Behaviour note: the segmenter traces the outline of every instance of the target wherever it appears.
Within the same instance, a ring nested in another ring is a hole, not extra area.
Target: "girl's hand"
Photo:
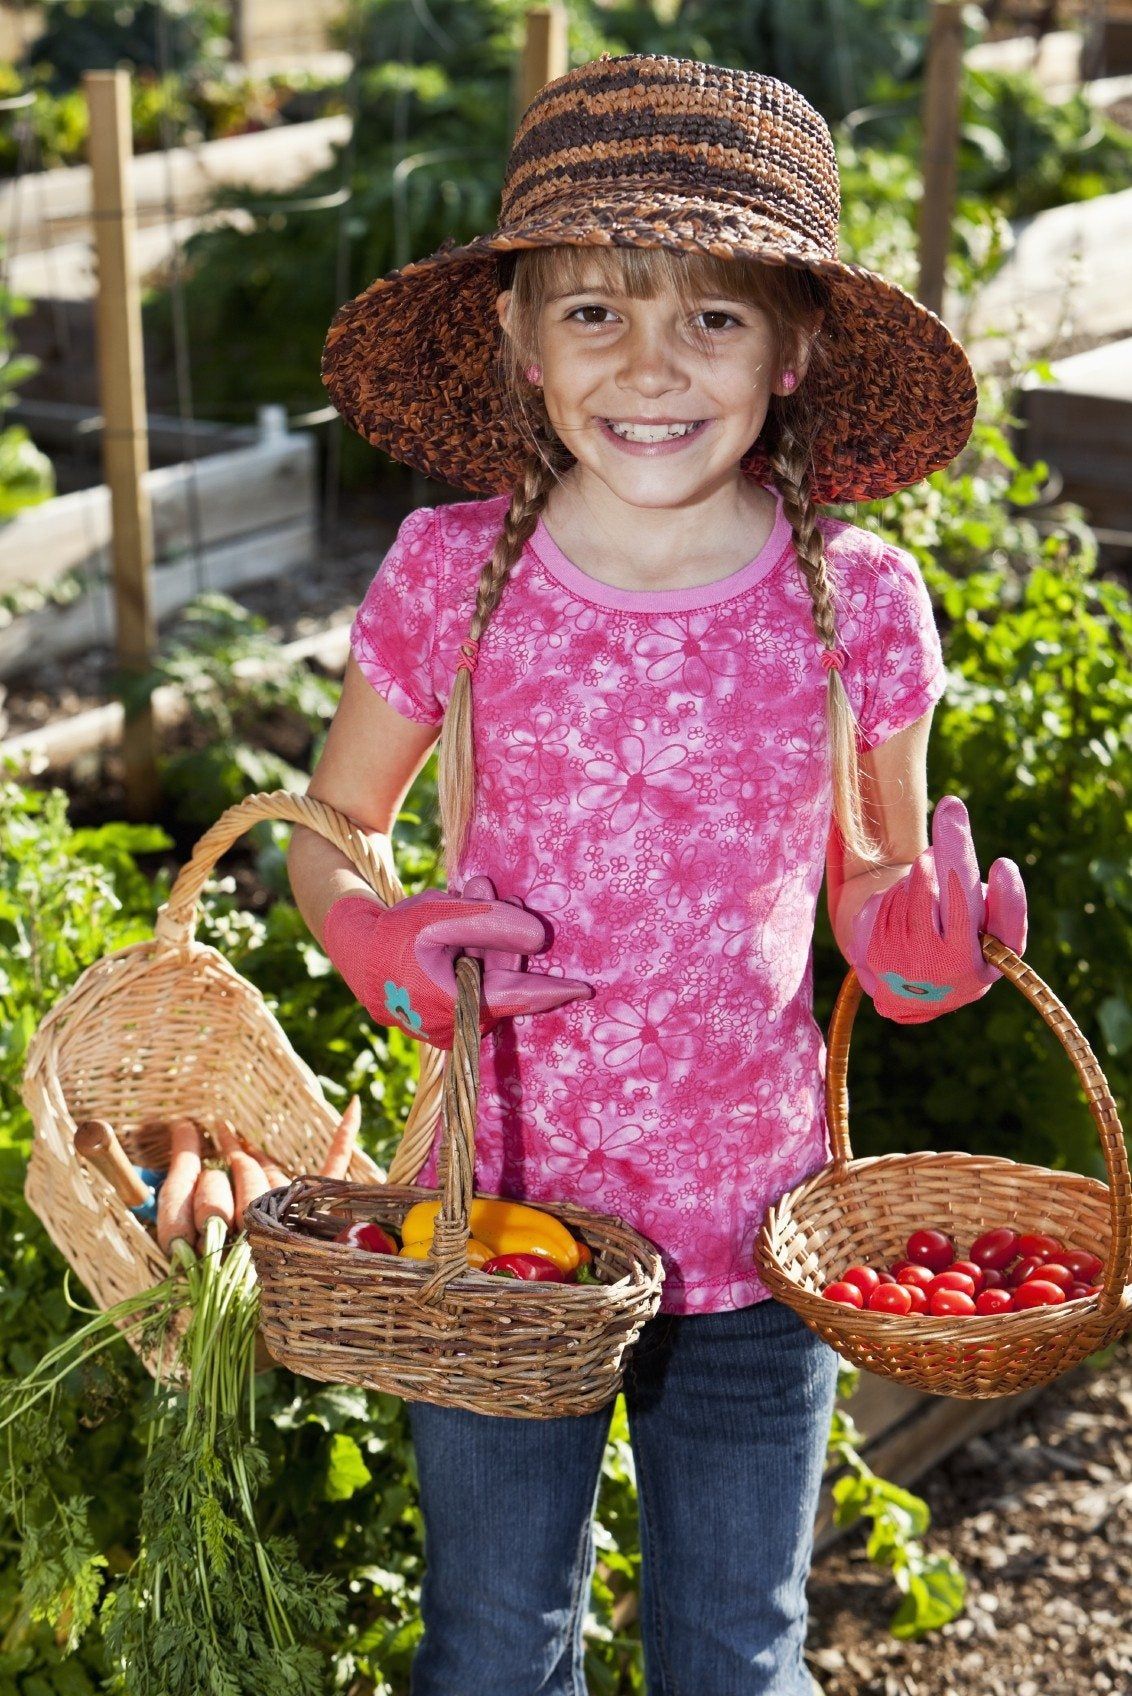
[[[905,1024],[925,1022],[982,997],[1001,973],[982,957],[980,933],[990,933],[1021,955],[1027,936],[1027,901],[1020,873],[1014,861],[1000,858],[991,865],[986,884],[982,884],[965,804],[957,797],[945,796],[937,803],[932,820],[932,846],[921,853],[904,879],[870,899],[853,919],[849,960],[880,1015]]]
[[[515,900],[498,900],[489,878],[471,879],[463,894],[429,890],[387,907],[366,895],[346,896],[333,903],[324,923],[323,946],[331,961],[372,1018],[444,1050],[453,1045],[456,990],[454,958],[461,950],[483,960],[480,1035],[488,1033],[501,1018],[526,1016],[594,995],[592,986],[577,980],[519,970],[520,957],[539,952],[550,943],[546,923]]]

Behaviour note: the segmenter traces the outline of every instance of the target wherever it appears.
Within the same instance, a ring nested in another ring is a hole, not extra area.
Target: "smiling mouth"
[[[600,421],[619,438],[627,441],[641,443],[657,443],[681,438],[695,433],[708,421],[704,420],[667,424],[643,424],[621,423],[604,418]]]

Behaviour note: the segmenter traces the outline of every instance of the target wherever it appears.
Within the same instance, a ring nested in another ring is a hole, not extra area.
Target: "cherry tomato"
[[[985,1274],[984,1269],[971,1260],[956,1260],[948,1270],[949,1273],[963,1273],[974,1281],[976,1295],[985,1286]]]
[[[1090,1289],[1088,1285],[1080,1282],[1074,1282],[1070,1286],[1067,1292],[1067,1300],[1074,1300],[1081,1299],[1090,1295]]]
[[[912,1310],[912,1296],[908,1287],[894,1282],[887,1285],[882,1284],[877,1286],[868,1299],[867,1305],[870,1311],[883,1312],[901,1315],[906,1314]]]
[[[877,1288],[880,1282],[877,1272],[872,1268],[859,1264],[855,1264],[842,1274],[842,1282],[856,1285],[860,1290],[867,1304],[868,1299]]]
[[[896,1280],[892,1273],[886,1270],[881,1269],[877,1273],[880,1284],[895,1284]]]
[[[969,1258],[984,1269],[1002,1270],[1017,1253],[1018,1236],[1012,1229],[1000,1227],[988,1231],[979,1236],[972,1245]]]
[[[1007,1274],[1001,1270],[986,1267],[983,1271],[983,1289],[1000,1289],[1005,1287],[1007,1283]]]
[[[983,1289],[978,1295],[975,1302],[976,1310],[980,1315],[996,1314],[1013,1310],[1013,1296],[1009,1290],[999,1287]]]
[[[915,1263],[903,1257],[891,1263],[890,1272],[898,1280],[901,1272],[907,1267]]]
[[[917,1283],[909,1283],[898,1286],[907,1289],[912,1301],[911,1311],[914,1314],[923,1314],[928,1312],[928,1301],[926,1289]]]
[[[936,1274],[945,1270],[952,1264],[955,1257],[955,1245],[952,1239],[943,1232],[932,1229],[922,1229],[912,1233],[906,1245],[907,1258],[914,1263],[924,1266]]]
[[[841,1281],[833,1281],[822,1292],[823,1298],[839,1304],[859,1309],[864,1308],[864,1295],[858,1286]]]
[[[1008,1285],[1012,1288],[1016,1288],[1029,1278],[1042,1266],[1043,1262],[1038,1257],[1030,1256],[1019,1261],[1008,1273],[1007,1278]]]
[[[371,1252],[397,1255],[399,1251],[396,1242],[376,1221],[355,1221],[342,1229],[335,1237],[335,1241]]]
[[[897,1276],[897,1283],[916,1286],[925,1289],[932,1284],[935,1275],[927,1267],[909,1263],[901,1271]]]
[[[1036,1276],[1040,1276],[1045,1281],[1055,1283],[1064,1290],[1068,1290],[1069,1286],[1075,1281],[1073,1273],[1063,1264],[1056,1262],[1044,1262]]]
[[[976,1313],[976,1303],[971,1295],[961,1290],[946,1287],[935,1289],[931,1294],[929,1300],[929,1313],[934,1316],[964,1316]]]
[[[1065,1246],[1055,1237],[1039,1233],[1030,1233],[1019,1236],[1016,1252],[1024,1258],[1033,1256],[1041,1260],[1052,1258],[1059,1258]]]
[[[937,1291],[947,1289],[960,1291],[973,1299],[976,1293],[976,1282],[965,1273],[950,1269],[935,1276],[927,1291],[930,1305],[932,1297]]]
[[[1066,1265],[1076,1278],[1087,1284],[1096,1280],[1103,1270],[1103,1262],[1100,1257],[1087,1251],[1069,1250],[1059,1257],[1059,1264]]]
[[[1032,1278],[1019,1285],[1013,1292],[1013,1301],[1016,1311],[1048,1305],[1057,1305],[1065,1302],[1066,1294],[1059,1285],[1036,1278]]]

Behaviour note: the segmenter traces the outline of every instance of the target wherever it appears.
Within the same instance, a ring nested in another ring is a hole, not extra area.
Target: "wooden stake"
[[[933,0],[923,102],[923,194],[919,227],[920,267],[918,296],[923,304],[940,316],[956,189],[960,91],[964,32],[962,0]]]
[[[89,142],[98,280],[96,307],[104,478],[111,495],[117,660],[124,671],[148,670],[157,642],[152,601],[153,533],[148,494],[143,481],[149,467],[140,300],[135,254],[136,210],[131,172],[132,152],[130,81],[128,71],[89,71],[82,77],[89,110]],[[159,799],[154,718],[150,702],[125,725],[123,744],[127,812],[133,819],[152,818]]]
[[[559,4],[531,7],[524,15],[524,39],[516,91],[518,110],[513,116],[512,130],[516,130],[519,119],[539,90],[568,69],[567,16],[565,8]]]

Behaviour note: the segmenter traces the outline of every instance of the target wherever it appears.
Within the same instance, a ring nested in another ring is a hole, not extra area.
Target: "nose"
[[[688,349],[681,350],[678,333],[649,320],[643,320],[633,326],[620,346],[621,358],[617,379],[619,387],[652,396],[687,389],[689,380],[683,359]]]

